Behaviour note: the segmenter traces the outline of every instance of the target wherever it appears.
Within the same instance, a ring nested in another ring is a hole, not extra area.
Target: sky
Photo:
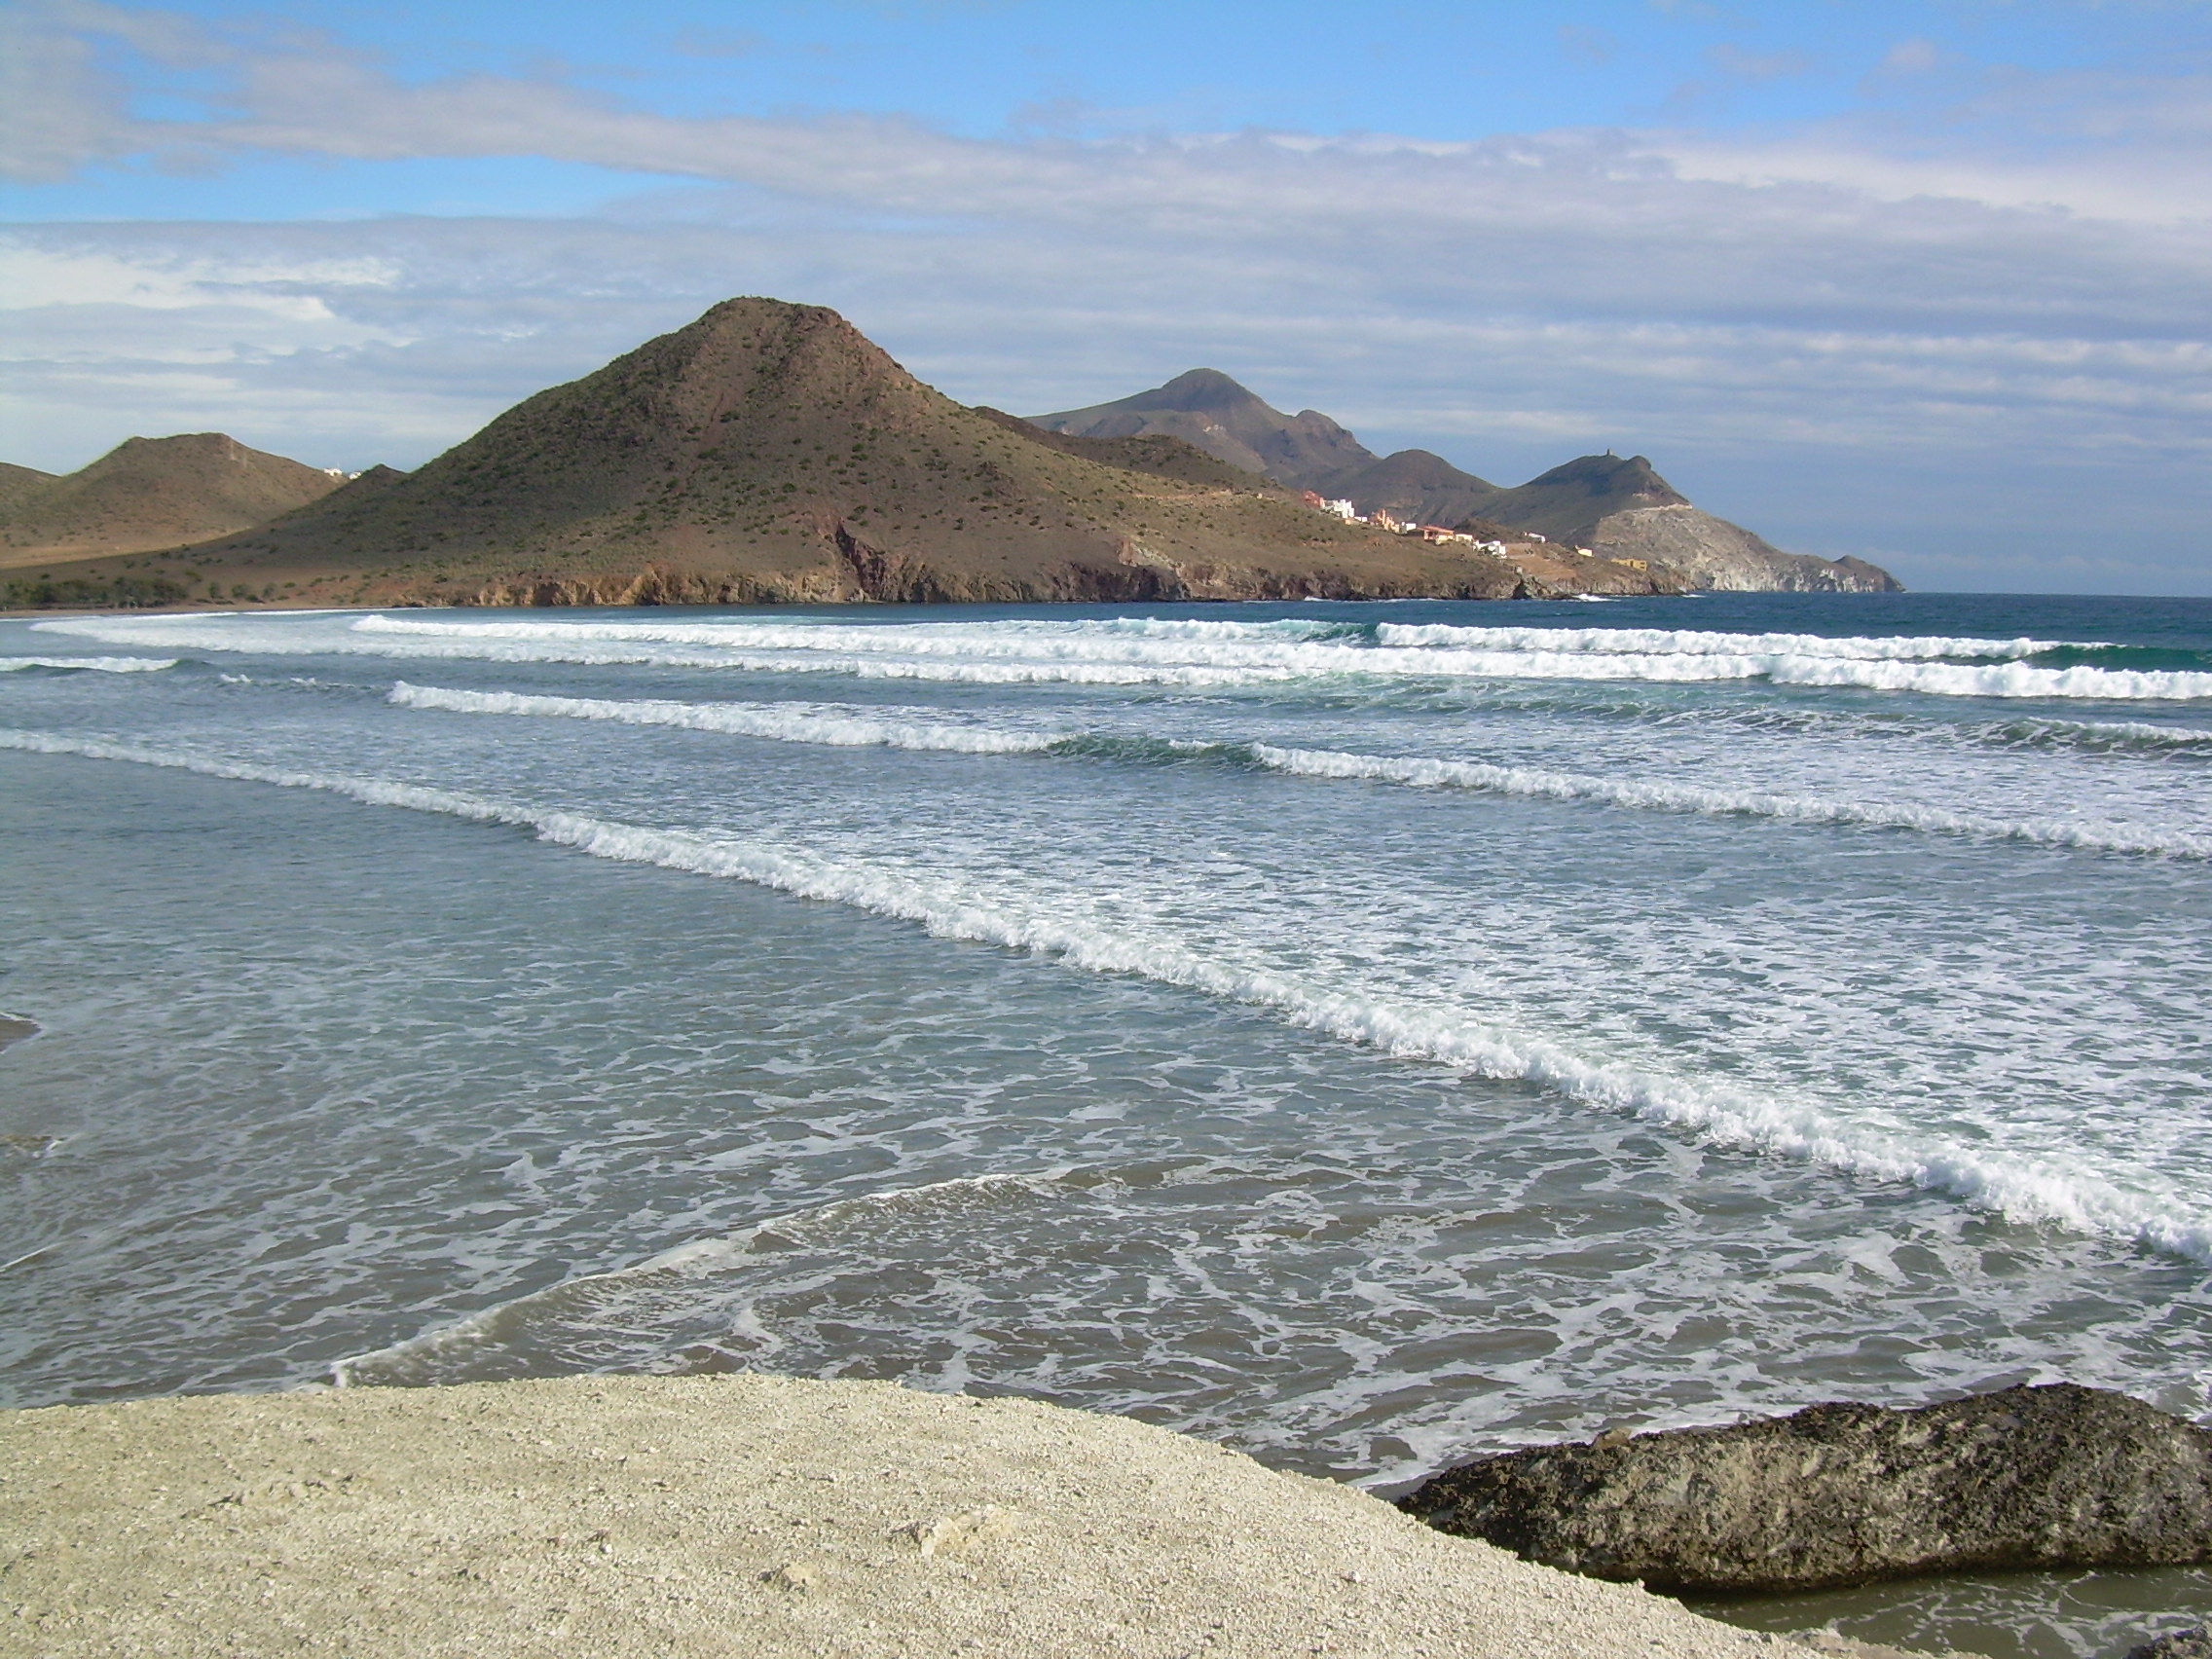
[[[1873,558],[1918,589],[2212,595],[2212,0],[1862,0],[1858,3],[1304,4],[1304,0],[824,0],[803,4],[234,4],[24,0],[0,9],[0,460],[65,472],[129,436],[214,429],[319,466],[419,465],[533,390],[581,374],[735,293],[831,305],[912,371],[956,398],[1037,414],[1124,395],[1200,364],[1225,370],[1284,410],[1323,409],[1380,452],[1416,445],[1507,485],[1583,453],[1645,454],[1691,499],[1795,551]]]

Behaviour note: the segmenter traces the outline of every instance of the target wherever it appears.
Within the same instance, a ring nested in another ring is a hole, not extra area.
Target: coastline
[[[1025,1401],[920,1393],[889,1383],[733,1377],[586,1377],[440,1387],[193,1396],[0,1413],[0,1515],[16,1547],[0,1624],[0,1651],[48,1654],[240,1652],[709,1654],[1276,1655],[1313,1653],[1555,1659],[1778,1659],[1813,1648],[1709,1620],[1639,1588],[1571,1576],[1430,1529],[1362,1492],[1267,1469],[1245,1456],[1135,1421]]]

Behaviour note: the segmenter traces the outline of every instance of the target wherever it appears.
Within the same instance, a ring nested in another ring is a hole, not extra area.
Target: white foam
[[[103,656],[84,657],[0,656],[0,673],[35,668],[113,673],[159,672],[175,667],[177,659]]]
[[[88,618],[35,625],[119,644],[184,644],[209,649],[715,668],[984,683],[1228,686],[1314,678],[1564,680],[1671,683],[1761,679],[1781,684],[1867,688],[1972,697],[2124,700],[2212,699],[2212,673],[2037,667],[2018,661],[1970,663],[1890,658],[1882,652],[1967,645],[2009,648],[2004,641],[1824,641],[1812,636],[1747,636],[1649,633],[1649,638],[1698,644],[1699,649],[1598,649],[1605,638],[1645,639],[1641,630],[1460,630],[1508,635],[1514,648],[1390,645],[1301,637],[1142,633],[1098,622],[940,622],[936,623],[524,621],[392,617],[379,613],[319,630],[245,618]],[[1725,649],[1736,640],[1795,642],[1803,651]],[[1865,651],[1864,656],[1836,655],[1839,645]]]
[[[2212,836],[2100,821],[1997,820],[1903,802],[1868,802],[1592,776],[1463,760],[1379,756],[1254,744],[1249,750],[1262,763],[1285,772],[1313,777],[1381,781],[1420,788],[1460,788],[1532,798],[1599,802],[1631,808],[1719,815],[1742,815],[1811,824],[1862,825],[2031,842],[2045,845],[2212,860]]]
[[[1466,789],[1522,797],[1601,803],[1634,809],[1757,817],[1805,824],[1862,825],[2092,850],[2212,860],[2212,836],[2100,820],[2001,820],[1907,802],[1859,801],[1749,790],[1723,790],[1656,781],[1626,780],[1457,759],[1383,756],[1256,744],[1170,741],[1168,748],[1189,753],[1246,753],[1274,770],[1309,777],[1392,783],[1411,787]],[[1038,754],[1072,740],[1073,734],[950,723],[927,710],[862,711],[849,706],[797,703],[687,703],[665,700],[610,700],[438,688],[398,682],[387,699],[396,706],[460,713],[577,719],[734,734],[786,742],[993,755]]]
[[[2006,1215],[2121,1236],[2212,1263],[2212,1216],[2127,1190],[2088,1173],[1935,1135],[1919,1136],[1864,1125],[1811,1104],[1762,1098],[1716,1081],[1693,1080],[1584,1056],[1552,1038],[1488,1022],[1467,1008],[1379,998],[1212,956],[1176,939],[1088,924],[1046,897],[1038,908],[866,860],[829,860],[797,848],[640,826],[393,780],[311,772],[88,737],[0,729],[0,748],[125,761],[335,793],[353,800],[531,830],[540,840],[605,858],[732,879],[909,921],[937,936],[1034,952],[1093,973],[1132,975],[1270,1010],[1298,1025],[1396,1055],[1441,1062],[1481,1076],[1532,1081],[1586,1102],[1728,1143],[1948,1193]]]
[[[1441,624],[1384,624],[1377,629],[1379,642],[1390,645],[1583,652],[1610,654],[1763,655],[1774,654],[1863,660],[1917,660],[1960,657],[2016,659],[2055,648],[2059,643],[2021,638],[1999,640],[1971,637],[1837,637],[1771,633],[1753,634],[1693,630],[1456,626]]]
[[[982,754],[1024,754],[1048,749],[1057,739],[1051,734],[1023,733],[923,719],[886,719],[822,705],[760,703],[685,703],[667,700],[609,700],[438,688],[398,682],[387,700],[400,707],[462,713],[572,719],[688,729],[808,744]]]
[[[470,1349],[497,1344],[505,1330],[539,1309],[664,1275],[686,1276],[729,1267],[744,1259],[764,1234],[786,1238],[817,1228],[826,1232],[858,1215],[917,1209],[947,1198],[993,1198],[1006,1194],[1047,1195],[1078,1166],[1066,1165],[1039,1172],[994,1172],[880,1191],[771,1215],[730,1234],[692,1240],[621,1267],[580,1274],[386,1346],[337,1360],[329,1370],[335,1387],[360,1386],[361,1378],[414,1373]],[[756,1326],[756,1359],[770,1356],[783,1346],[770,1332]]]

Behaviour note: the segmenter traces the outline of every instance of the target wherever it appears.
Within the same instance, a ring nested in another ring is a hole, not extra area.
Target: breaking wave
[[[560,1334],[564,1360],[635,1365],[634,1333],[666,1313],[658,1294],[665,1286],[682,1301],[682,1287],[702,1274],[738,1266],[756,1253],[773,1254],[834,1234],[839,1224],[862,1217],[909,1216],[919,1223],[1011,1197],[1054,1198],[1074,1165],[1034,1173],[988,1173],[861,1195],[772,1215],[730,1234],[690,1241],[620,1267],[573,1276],[373,1351],[348,1356],[329,1368],[334,1386],[402,1386],[528,1375],[528,1363],[516,1364],[548,1330]],[[770,1332],[749,1323],[753,1360],[773,1354],[782,1346]]]
[[[387,700],[399,707],[459,713],[573,719],[740,735],[785,742],[989,755],[1046,755],[1137,765],[1209,763],[1258,767],[1309,778],[1380,782],[1419,788],[1449,788],[1631,809],[1762,818],[1796,824],[1867,826],[2087,850],[2212,860],[2212,835],[2092,820],[2000,819],[1909,802],[1862,801],[1761,791],[1603,777],[1464,759],[1373,756],[1248,742],[1209,742],[1109,733],[1062,733],[952,722],[923,710],[866,710],[811,703],[688,703],[665,700],[610,700],[440,688],[398,682]],[[2161,728],[2060,722],[2096,730],[2153,734]],[[2212,733],[2183,735],[2210,743]]]
[[[0,729],[0,748],[114,760],[328,793],[354,800],[526,830],[542,841],[607,859],[735,880],[911,922],[934,935],[1028,952],[1097,974],[1127,974],[1267,1010],[1299,1026],[1405,1058],[1437,1062],[1484,1077],[1530,1081],[1594,1106],[1669,1125],[1718,1142],[1938,1191],[2011,1217],[2121,1236],[2203,1262],[2212,1262],[2212,1218],[2075,1170],[1936,1135],[1920,1136],[1861,1124],[1816,1105],[1767,1099],[1721,1083],[1693,1080],[1585,1056],[1554,1039],[1483,1020],[1465,1009],[1375,996],[1211,954],[1176,939],[1092,925],[1046,894],[1028,903],[864,860],[824,858],[799,848],[628,824],[429,786],[265,765],[103,739]]]
[[[1751,634],[1687,630],[1586,628],[1498,627],[1384,623],[1375,630],[1381,645],[1410,646],[1458,646],[1484,649],[1537,650],[1612,654],[1757,655],[1822,656],[1855,660],[2019,659],[2053,648],[2054,643],[2022,638],[2006,641],[1966,637],[1829,637],[1800,634]]]
[[[1463,760],[1377,756],[1253,744],[1248,750],[1261,763],[1283,772],[1311,777],[1369,780],[1424,788],[1459,788],[1531,798],[1598,802],[1638,809],[1766,818],[1803,824],[1860,825],[2024,841],[2042,845],[2212,860],[2212,836],[2137,828],[2121,824],[2053,820],[2005,821],[1907,803],[1862,802],[1742,790],[1721,790],[1663,782],[1620,780]]]
[[[239,617],[71,619],[35,625],[117,643],[272,652],[335,652],[419,658],[657,665],[1002,684],[1234,686],[1315,679],[1644,682],[1661,684],[1738,681],[1980,699],[2212,700],[2212,673],[2187,669],[2040,665],[2023,659],[2055,648],[2047,642],[1939,638],[1892,640],[1651,630],[1476,629],[1381,623],[1373,633],[1342,626],[1133,619],[932,623],[522,621],[393,617],[375,612],[342,625],[299,630]]]
[[[680,728],[823,745],[989,754],[1034,753],[1052,747],[1056,737],[926,719],[888,720],[818,704],[736,703],[692,704],[666,700],[610,700],[446,689],[396,682],[387,700],[399,707],[462,713],[561,718]]]
[[[0,656],[0,673],[36,669],[52,671],[111,673],[159,672],[176,667],[178,659],[103,656],[82,657]]]
[[[1983,728],[1973,734],[1984,745],[1999,748],[2072,750],[2092,753],[2200,755],[2212,756],[2212,729],[2125,721],[2029,720],[2006,721]]]

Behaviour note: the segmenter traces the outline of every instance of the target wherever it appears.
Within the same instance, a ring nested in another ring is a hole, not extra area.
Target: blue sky
[[[0,8],[0,459],[65,470],[133,433],[215,427],[317,464],[419,463],[508,404],[741,291],[830,304],[953,396],[1036,411],[1113,397],[1200,362],[1227,369],[1283,407],[1322,407],[1380,448],[1419,445],[1506,483],[1591,449],[1647,453],[1692,498],[1794,548],[1877,557],[1917,586],[2212,593],[2212,5],[2179,3],[1740,5],[1624,0],[1589,5],[896,4],[593,6],[112,6],[100,0],[37,0]]]

